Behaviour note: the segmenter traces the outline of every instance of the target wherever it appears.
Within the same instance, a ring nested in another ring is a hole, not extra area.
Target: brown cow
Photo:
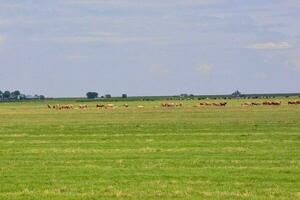
[[[220,106],[226,106],[227,104],[227,102],[222,102],[221,101]]]
[[[288,101],[288,105],[296,105],[296,102],[294,101]]]
[[[213,106],[222,106],[223,107],[227,105],[227,102],[221,102],[219,103],[212,103]]]
[[[71,104],[66,104],[68,105],[64,105],[58,106],[58,109],[62,110],[65,109],[72,109],[75,107]]]
[[[267,101],[263,102],[263,105],[272,105],[272,102],[270,101]]]
[[[252,106],[252,103],[248,102],[244,102],[246,103],[243,103],[240,105],[245,106]]]
[[[294,101],[288,101],[288,105],[300,105],[300,100],[296,100]]]
[[[83,105],[79,105],[79,109],[87,109],[88,107],[88,105],[82,104]]]
[[[176,106],[175,103],[162,103],[162,107],[175,107]]]
[[[267,101],[263,102],[263,105],[273,105],[277,106],[281,105],[282,102],[280,101]]]
[[[106,106],[102,104],[98,104],[97,103],[96,108],[104,108]]]
[[[178,103],[180,104],[176,104],[176,107],[182,107],[183,105],[183,103]]]
[[[280,101],[274,101],[273,100],[272,105],[278,106],[281,105],[282,102]]]
[[[243,106],[255,106],[262,105],[260,103],[252,102],[247,102],[240,104]]]
[[[60,109],[60,104],[55,104],[57,105],[53,105],[53,109]]]
[[[113,104],[108,104],[104,107],[107,109],[114,109],[115,107],[115,105]]]

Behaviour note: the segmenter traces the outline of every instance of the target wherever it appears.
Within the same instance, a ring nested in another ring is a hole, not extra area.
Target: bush
[[[98,93],[96,92],[88,92],[86,95],[88,99],[94,99],[98,97]]]

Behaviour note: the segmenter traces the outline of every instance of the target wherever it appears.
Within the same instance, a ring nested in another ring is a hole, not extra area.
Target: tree
[[[106,98],[111,98],[111,95],[110,94],[106,94],[105,97]]]
[[[17,90],[11,93],[15,94],[13,95],[19,96],[21,94],[20,91]]]
[[[240,91],[236,90],[233,94],[232,92],[232,96],[236,97],[240,97],[242,95]]]
[[[16,99],[18,99],[21,94],[20,91],[17,90],[15,91],[10,94],[11,98]]]
[[[20,94],[20,100],[22,100],[26,99],[26,95],[24,94]]]
[[[127,98],[127,94],[122,94],[122,98]]]
[[[10,98],[11,94],[9,91],[5,91],[3,94],[3,98],[6,99]]]
[[[94,99],[98,97],[98,93],[96,92],[89,92],[86,94],[87,98],[92,99]]]
[[[180,94],[180,97],[184,98],[188,97],[188,94]]]
[[[0,89],[0,99],[4,98],[3,97],[3,93]]]

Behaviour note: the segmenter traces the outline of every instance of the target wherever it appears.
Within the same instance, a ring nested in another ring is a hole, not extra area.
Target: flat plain
[[[287,106],[287,99],[283,99],[284,104],[280,106],[241,106],[242,100],[228,100],[227,107],[193,107],[200,101],[181,101],[184,107],[172,108],[162,108],[160,101],[145,102],[141,101],[127,102],[113,102],[120,107],[113,109],[95,109],[96,102],[88,102],[89,109],[57,110],[47,108],[47,104],[73,104],[77,106],[78,102],[55,101],[14,103],[0,103],[0,200],[34,200],[47,199],[51,200],[108,199],[288,199],[300,199],[300,105]],[[125,103],[129,104],[128,108],[121,107]],[[260,103],[264,100],[254,100]],[[139,104],[145,107],[138,108]]]

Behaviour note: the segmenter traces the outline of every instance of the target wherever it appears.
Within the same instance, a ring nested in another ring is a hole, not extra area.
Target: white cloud
[[[55,37],[50,39],[50,41],[62,43],[66,43],[85,44],[89,44],[93,43],[97,44],[101,43],[102,44],[116,44],[116,45],[120,44],[141,43],[162,44],[164,44],[168,42],[168,38],[161,37],[141,36],[132,36],[120,35],[112,33],[108,33],[104,32],[103,33],[91,34],[75,36],[69,36]],[[44,40],[42,39],[33,39],[36,40]]]
[[[69,55],[65,55],[64,58],[69,61],[75,61],[90,60],[92,58],[98,58],[94,55],[85,55],[75,54],[71,54]]]
[[[0,19],[0,26],[11,25],[11,21],[2,19]]]
[[[155,64],[155,65],[150,66],[150,71],[153,73],[160,75],[165,75],[170,73],[170,69],[167,67],[159,64]]]
[[[265,43],[257,43],[250,46],[248,47],[250,48],[260,50],[275,50],[290,49],[292,46],[287,42],[277,42],[279,43],[271,42],[267,42]]]
[[[91,4],[104,6],[125,7],[149,7],[154,8],[160,7],[164,8],[167,7],[186,6],[190,6],[205,5],[223,3],[227,1],[228,0],[183,0],[185,1],[179,0],[166,0],[162,1],[158,0],[145,1],[137,0],[69,0],[68,3],[86,4]]]
[[[209,75],[211,72],[213,68],[213,66],[209,64],[201,64],[203,65],[198,65],[200,66],[196,67],[196,71],[202,75]]]
[[[287,63],[289,67],[290,67],[295,71],[296,71],[300,72],[300,58],[295,58],[290,60],[287,62]]]
[[[4,43],[5,39],[4,36],[0,35],[0,45]]]

